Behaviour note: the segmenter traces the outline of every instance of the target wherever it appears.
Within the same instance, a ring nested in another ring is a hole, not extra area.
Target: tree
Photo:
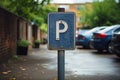
[[[91,26],[100,26],[111,25],[120,23],[120,17],[119,19],[120,14],[119,13],[120,11],[118,6],[115,0],[101,0],[103,1],[96,0],[96,1],[92,3],[93,8],[91,12],[88,13],[87,11],[85,14],[85,18],[86,20],[85,21]]]
[[[49,12],[53,12],[57,11],[56,7],[51,5],[49,5],[50,1],[51,0],[41,0],[43,1],[37,0],[0,0],[0,5],[12,12],[15,13],[15,14],[25,18],[28,20],[34,22],[32,23],[39,25],[37,26],[41,26],[43,24],[47,24],[47,16]]]

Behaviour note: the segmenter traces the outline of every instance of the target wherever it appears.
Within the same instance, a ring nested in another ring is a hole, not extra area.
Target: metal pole
[[[65,50],[58,50],[58,80],[65,80]],[[58,8],[58,12],[65,12],[65,9],[63,8]]]
[[[65,53],[64,55],[65,51],[63,50],[58,50],[58,80],[64,80],[65,78]]]

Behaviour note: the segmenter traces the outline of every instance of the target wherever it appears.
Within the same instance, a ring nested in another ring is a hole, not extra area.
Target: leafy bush
[[[42,42],[39,40],[35,40],[34,43],[36,43],[40,44]]]
[[[17,45],[23,47],[28,47],[30,44],[31,43],[27,40],[21,39],[23,40],[19,40]]]

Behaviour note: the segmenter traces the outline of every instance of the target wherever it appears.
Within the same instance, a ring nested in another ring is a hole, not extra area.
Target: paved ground
[[[120,80],[120,59],[115,56],[116,55],[105,53],[98,53],[93,50],[85,49],[77,49],[73,51],[66,51],[65,60],[65,65],[66,69],[65,76],[66,80]],[[0,80],[57,80],[57,51],[51,51],[47,50],[46,45],[42,45],[40,49],[34,49],[29,51],[29,55],[27,56],[14,56],[10,61],[9,59],[8,63],[0,64]]]

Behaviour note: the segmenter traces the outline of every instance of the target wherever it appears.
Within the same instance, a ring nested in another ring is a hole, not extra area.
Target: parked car
[[[120,57],[120,27],[116,29],[113,33],[112,39],[111,42],[111,47],[110,48],[112,53],[114,53],[118,56]]]
[[[88,31],[90,30],[88,29],[80,29],[76,31],[76,37],[77,39],[78,35],[83,34]]]
[[[114,31],[116,30],[114,29],[120,28],[120,25],[115,25],[111,26],[105,29],[98,32],[93,33],[93,35],[90,42],[90,46],[95,49],[101,52],[101,51],[105,50],[108,51],[112,50],[109,48],[111,48],[111,44],[110,44],[113,32]]]
[[[79,34],[77,38],[76,39],[76,45],[79,46],[83,46],[85,48],[89,48],[89,45],[91,37],[93,33],[93,32],[97,32],[97,31],[107,28],[105,27],[96,27],[88,31],[83,34]]]

